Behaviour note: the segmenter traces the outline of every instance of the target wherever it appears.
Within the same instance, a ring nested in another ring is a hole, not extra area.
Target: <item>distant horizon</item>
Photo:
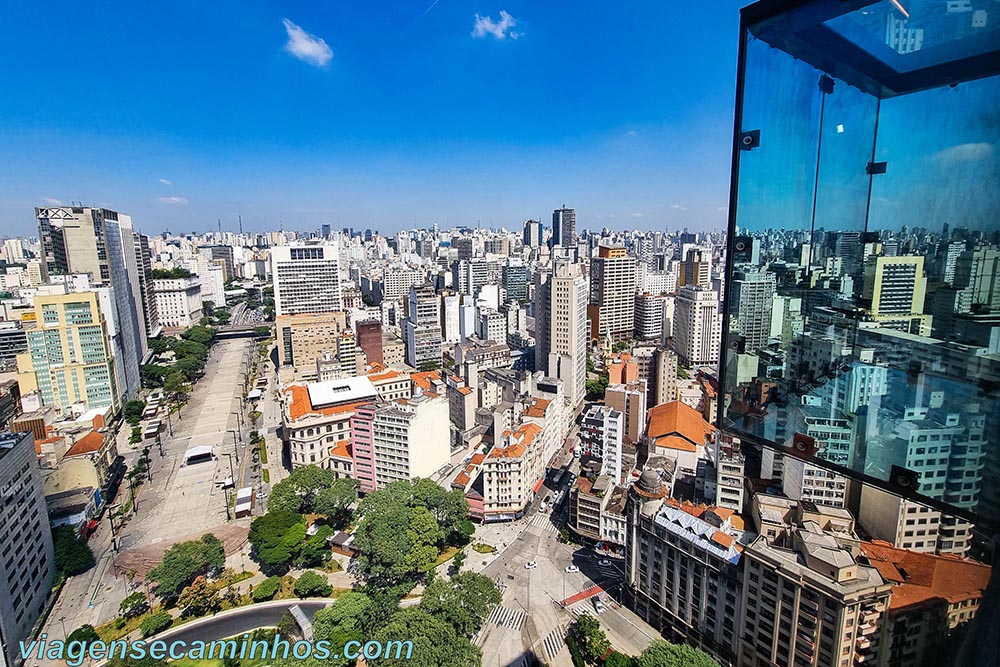
[[[241,214],[245,231],[319,226],[377,228],[388,234],[413,226],[512,226],[527,218],[547,219],[562,202],[576,205],[579,227],[711,229],[725,226],[730,173],[739,3],[669,6],[645,0],[625,8],[585,0],[568,8],[515,0],[497,5],[434,2],[278,7],[253,2],[237,11],[224,4],[183,2],[166,5],[85,6],[58,0],[45,6],[14,6],[6,12],[8,26],[46,26],[44,37],[29,29],[13,30],[0,49],[9,70],[4,90],[17,102],[0,109],[5,141],[0,151],[0,227],[7,235],[32,236],[34,206],[79,201],[127,213],[142,231],[211,229],[219,217],[232,230]],[[91,28],[114,35],[114,47],[75,48],[73,58],[43,44],[73,44]]]

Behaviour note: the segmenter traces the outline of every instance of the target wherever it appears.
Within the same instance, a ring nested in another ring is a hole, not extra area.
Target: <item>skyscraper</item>
[[[677,355],[680,364],[687,367],[697,365],[718,363],[719,359],[721,328],[721,318],[718,306],[718,294],[713,290],[687,286],[680,289],[675,304],[673,327],[673,348]]]
[[[339,270],[339,249],[333,245],[305,245],[301,246],[279,246],[271,249],[272,270],[276,316],[309,313],[325,313],[343,310]]]
[[[770,335],[773,298],[776,284],[774,273],[764,271],[739,271],[734,274],[733,283],[731,287],[732,301],[732,312],[731,317],[735,317],[735,322],[731,321],[730,325],[733,330],[742,334],[746,341],[746,349],[755,350],[765,346]]]
[[[536,248],[540,247],[542,242],[542,226],[540,221],[533,220],[529,219],[524,222],[523,227],[523,244],[525,247]]]
[[[553,232],[552,241],[553,246],[568,248],[575,248],[577,243],[576,220],[575,209],[562,207],[554,210],[552,220],[552,228]]]
[[[602,339],[609,337],[615,341],[627,340],[633,337],[635,326],[636,263],[635,257],[630,257],[624,247],[611,247],[603,245],[598,248],[598,256],[591,260],[589,300],[588,314],[591,321],[591,339]]]
[[[441,366],[442,354],[441,299],[429,285],[419,287],[411,287],[408,301],[407,316],[403,323],[403,330],[406,349],[406,363],[419,370],[430,370]]]
[[[546,372],[547,376],[561,379],[571,405],[576,406],[586,395],[586,365],[587,343],[586,315],[587,297],[587,281],[580,265],[558,262],[552,275],[540,274],[536,277],[534,300],[536,346],[535,351],[535,368]]]
[[[40,470],[37,460],[32,434],[28,432],[16,433],[0,432],[0,487],[3,491],[3,502],[0,506],[0,524],[6,528],[0,532],[0,599],[0,665],[20,664],[22,657],[18,647],[20,642],[29,638],[32,627],[44,610],[55,570],[52,538],[44,496]]]
[[[143,299],[137,258],[142,253],[136,249],[136,240],[130,216],[106,209],[83,207],[48,207],[35,209],[40,241],[48,273],[89,273],[94,284],[111,288],[114,306],[109,318],[116,325],[110,330],[113,354],[121,359],[122,376],[119,381],[124,401],[134,396],[140,387],[139,364],[148,351]]]

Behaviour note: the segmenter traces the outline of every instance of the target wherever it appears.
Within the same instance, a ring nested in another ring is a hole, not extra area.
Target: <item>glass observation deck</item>
[[[996,534],[1000,520],[1000,6],[992,0],[891,0],[873,1],[758,2],[742,12],[727,263],[720,425],[760,455],[763,480],[794,463],[799,477],[820,476],[831,490],[870,487],[929,506]]]

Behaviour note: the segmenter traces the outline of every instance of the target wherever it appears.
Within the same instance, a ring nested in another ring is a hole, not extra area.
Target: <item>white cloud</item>
[[[689,209],[685,206],[680,205],[675,203],[676,204],[672,204],[670,208],[675,210],[686,211]]]
[[[158,179],[160,183],[168,186],[172,186],[173,184],[174,183],[170,180],[165,178],[162,178]]]
[[[634,212],[630,214],[632,218],[641,218],[645,217],[645,214],[640,212]]]
[[[502,40],[508,37],[512,39],[517,39],[521,34],[510,29],[517,25],[517,20],[507,12],[501,9],[499,20],[495,21],[489,16],[482,16],[477,13],[474,19],[474,28],[471,34],[476,38],[482,38],[491,36],[498,40]]]
[[[63,204],[60,200],[53,198],[43,198],[42,202],[47,205],[52,206],[58,206]]]
[[[307,32],[285,17],[283,21],[288,37],[288,41],[285,46],[285,50],[301,60],[317,67],[326,67],[333,58],[333,52],[327,43],[321,38]]]
[[[626,136],[629,137],[634,137],[638,136],[638,133],[634,130],[630,130],[626,132]]]
[[[991,156],[994,152],[994,148],[992,144],[985,142],[969,143],[956,145],[939,151],[933,155],[934,159],[947,163],[964,162],[985,159]]]
[[[159,203],[174,205],[178,205],[187,204],[188,200],[184,197],[178,196],[171,196],[167,197],[160,197],[155,200]]]

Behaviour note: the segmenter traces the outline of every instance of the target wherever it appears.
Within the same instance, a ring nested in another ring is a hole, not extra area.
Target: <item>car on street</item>
[[[257,492],[256,496],[258,500],[262,500],[266,498],[268,494],[264,492]]]
[[[570,565],[565,568],[565,572],[568,573],[577,573],[580,571],[578,567],[574,565]]]
[[[537,563],[534,561],[529,561],[525,563],[524,568],[530,570],[530,569],[534,569],[537,567]]]
[[[593,602],[594,608],[597,613],[600,614],[606,611],[606,607],[599,597],[594,597]]]

